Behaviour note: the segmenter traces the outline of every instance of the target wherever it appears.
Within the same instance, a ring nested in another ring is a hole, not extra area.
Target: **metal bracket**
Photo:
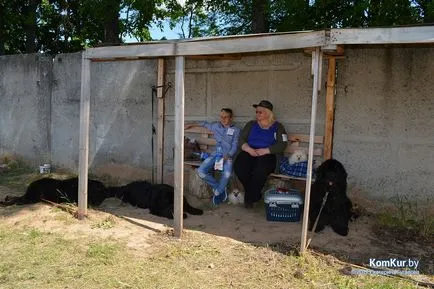
[[[172,86],[172,83],[170,82],[168,82],[167,85],[156,86],[154,85],[150,88],[152,88],[152,92],[156,94],[158,98],[157,89],[159,88],[163,88],[163,90],[164,88],[162,97],[163,99],[166,95],[168,91]]]

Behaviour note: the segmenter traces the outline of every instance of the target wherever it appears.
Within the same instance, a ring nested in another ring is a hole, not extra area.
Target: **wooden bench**
[[[213,137],[213,133],[207,129],[202,127],[194,127],[189,129],[184,130],[185,136],[193,140],[193,139],[199,144],[202,151],[207,152],[212,152],[216,143],[215,139]],[[284,152],[284,156],[288,156],[298,149],[304,150],[307,155],[309,143],[309,135],[297,134],[288,134],[288,144]],[[314,136],[314,143],[315,144],[314,151],[314,159],[323,159],[323,152],[324,136]],[[269,176],[272,178],[276,178],[284,180],[294,180],[305,181],[307,178],[295,177],[281,174],[273,173]],[[195,167],[199,167],[202,161],[193,161],[185,160],[183,164]]]

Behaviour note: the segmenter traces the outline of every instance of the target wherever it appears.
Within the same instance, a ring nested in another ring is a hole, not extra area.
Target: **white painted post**
[[[175,79],[175,140],[174,138],[175,146],[174,181],[174,233],[175,237],[182,238],[183,220],[183,188],[184,172],[183,168],[184,164],[184,157],[183,159],[184,151],[184,109],[184,72],[185,60],[183,56],[176,56]]]
[[[79,171],[78,178],[79,176],[78,193],[78,219],[83,219],[87,214],[88,188],[88,167],[89,145],[89,129],[90,107],[90,66],[91,60],[85,58],[86,52],[83,52],[82,57],[81,86],[80,113],[80,124],[79,147]]]
[[[305,194],[304,208],[302,228],[301,243],[300,250],[302,254],[307,249],[306,246],[307,239],[308,223],[309,210],[312,175],[313,151],[314,147],[315,125],[317,108],[318,86],[319,81],[318,80],[320,70],[319,66],[323,64],[319,62],[322,58],[320,54],[322,53],[318,46],[312,54],[312,59],[313,77],[314,75],[313,83],[312,104],[311,117],[310,136],[309,140],[308,161],[307,176]]]

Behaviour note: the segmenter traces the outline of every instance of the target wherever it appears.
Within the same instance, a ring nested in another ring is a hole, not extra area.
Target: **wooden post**
[[[310,196],[312,177],[313,150],[314,148],[315,127],[317,107],[318,87],[319,82],[318,79],[320,71],[320,65],[322,64],[320,61],[322,58],[320,54],[322,53],[318,46],[312,54],[312,59],[313,77],[314,75],[313,84],[312,102],[311,117],[311,121],[309,143],[307,176],[306,183],[305,196],[303,217],[302,230],[300,252],[303,253],[306,249],[308,220],[309,212]]]
[[[183,190],[184,172],[183,168],[184,164],[184,121],[184,72],[185,60],[183,56],[176,56],[175,79],[175,140],[174,138],[175,146],[175,155],[174,178],[174,233],[175,237],[182,238],[183,220]]]
[[[83,219],[87,214],[88,186],[88,167],[89,145],[89,129],[90,107],[90,66],[91,60],[85,58],[85,52],[83,52],[82,57],[81,86],[80,113],[80,124],[79,147],[79,171],[78,178],[79,176],[78,193],[78,219]]]
[[[164,68],[165,65],[164,58],[159,58],[158,61],[157,92],[158,105],[157,134],[157,183],[163,183],[163,160],[164,154],[163,156],[164,150],[164,86],[163,88],[164,82],[164,77],[165,73]]]
[[[335,92],[335,81],[336,65],[336,61],[335,57],[331,56],[328,60],[328,72],[327,81],[326,104],[326,119],[325,128],[324,151],[324,160],[331,159],[332,157],[333,136],[334,114],[334,108],[335,98],[334,100]]]

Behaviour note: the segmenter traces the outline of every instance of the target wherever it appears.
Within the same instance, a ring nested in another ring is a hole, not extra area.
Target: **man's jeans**
[[[211,171],[214,171],[214,167],[216,156],[213,154],[202,162],[201,166],[197,170],[198,175],[202,179],[212,187],[215,194],[220,194],[224,192],[231,176],[232,170],[232,163],[233,165],[232,159],[224,160],[223,170],[219,182],[213,177]]]

